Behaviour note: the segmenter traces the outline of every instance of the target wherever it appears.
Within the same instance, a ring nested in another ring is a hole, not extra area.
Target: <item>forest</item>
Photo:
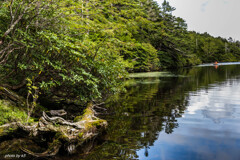
[[[222,62],[232,62],[240,60],[240,41],[236,41],[231,38],[214,37],[207,33],[200,33],[188,30],[185,20],[171,14],[175,9],[165,0],[160,4],[153,0],[22,0],[0,0],[0,126],[0,141],[10,134],[15,134],[18,129],[28,133],[33,137],[46,136],[46,132],[51,134],[52,147],[50,144],[48,152],[36,154],[22,147],[23,151],[38,157],[55,155],[62,145],[66,145],[66,151],[70,153],[74,152],[75,148],[84,144],[87,139],[91,139],[107,127],[107,122],[97,117],[97,113],[105,109],[100,107],[109,96],[125,91],[123,80],[128,77],[128,73],[158,71],[168,68],[176,68],[192,66],[203,63]],[[70,115],[69,121],[65,120],[66,116],[66,109]]]

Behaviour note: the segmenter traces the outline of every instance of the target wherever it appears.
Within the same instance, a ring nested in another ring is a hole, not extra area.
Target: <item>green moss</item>
[[[97,120],[96,122],[95,120],[92,124],[92,126],[99,126],[107,121],[103,120]]]
[[[60,132],[57,132],[55,135],[55,139],[58,140],[68,140],[68,137]]]
[[[93,114],[93,112],[90,108],[86,108],[84,112],[83,117],[85,117],[89,115]]]
[[[80,121],[83,117],[82,115],[80,116],[78,116],[74,118],[74,122],[76,122]]]
[[[80,132],[78,135],[79,138],[82,138],[83,134],[83,132]]]
[[[0,125],[6,124],[7,123],[19,121],[22,122],[26,122],[27,118],[27,113],[24,111],[25,110],[16,106],[12,103],[10,101],[4,100],[0,100]],[[30,119],[29,122],[33,122],[33,119]]]
[[[0,129],[0,134],[1,136],[4,131],[1,127]]]
[[[87,108],[85,109],[83,115],[78,116],[74,118],[74,122],[76,122],[82,120],[89,120],[88,116],[91,115],[93,115],[94,114],[90,107],[89,106],[93,104],[90,104],[92,103],[88,104]]]
[[[87,130],[95,126],[94,124],[93,126],[93,122],[87,122],[87,124],[86,122],[84,126],[85,128]]]
[[[87,130],[91,128],[100,126],[107,121],[103,120],[100,119],[93,122],[90,122],[85,124],[85,127]]]

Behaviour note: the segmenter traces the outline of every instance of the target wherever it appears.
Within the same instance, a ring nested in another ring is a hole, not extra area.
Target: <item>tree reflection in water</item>
[[[160,77],[158,73],[156,77],[152,75],[148,78],[135,77],[135,79],[130,79],[127,83],[127,92],[116,97],[107,104],[108,112],[112,114],[102,117],[108,120],[109,124],[106,134],[103,135],[103,141],[96,145],[95,149],[87,155],[81,157],[84,159],[98,160],[99,159],[138,159],[137,151],[141,149],[145,149],[144,153],[147,158],[149,155],[148,148],[154,145],[154,143],[162,132],[169,134],[173,133],[175,128],[179,127],[178,119],[182,117],[187,108],[189,101],[189,94],[200,89],[208,90],[213,83],[223,82],[227,79],[240,75],[239,65],[231,66],[220,66],[216,72],[215,66],[207,67],[197,67],[189,69],[175,70],[171,76]],[[173,76],[175,75],[181,75],[179,76]]]

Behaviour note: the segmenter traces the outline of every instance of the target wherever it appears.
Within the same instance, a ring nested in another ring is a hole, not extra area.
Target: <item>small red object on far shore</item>
[[[215,61],[214,65],[217,65],[218,63],[219,62]]]

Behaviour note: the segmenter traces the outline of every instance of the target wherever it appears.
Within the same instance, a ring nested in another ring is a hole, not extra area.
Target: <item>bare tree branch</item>
[[[23,11],[18,17],[15,22],[13,22],[10,26],[8,30],[4,33],[0,44],[3,44],[3,41],[5,38],[15,27],[23,17],[29,8],[31,8],[31,4],[35,1],[30,1],[32,2],[29,2]],[[12,13],[11,14],[12,16]]]
[[[11,26],[14,20],[15,16],[13,14],[12,5],[13,7],[14,0],[11,0],[10,9],[11,21],[10,26]]]
[[[15,44],[11,43],[13,44],[10,44],[6,47],[0,51],[0,55],[1,55],[0,59],[2,59],[4,55],[4,51],[5,53],[9,48],[10,50],[10,46],[11,47]]]
[[[1,56],[1,59],[3,57],[2,61],[0,61],[0,64],[3,64],[6,63],[6,62],[10,54],[15,50],[19,49],[24,48],[24,46],[21,47],[14,48],[8,51],[7,54],[5,54],[5,55],[4,54]],[[4,56],[3,56],[4,55]]]

